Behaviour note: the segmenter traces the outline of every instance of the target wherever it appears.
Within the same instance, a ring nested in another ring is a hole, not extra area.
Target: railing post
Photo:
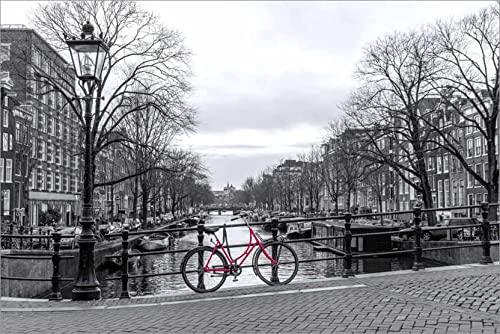
[[[352,257],[351,244],[352,238],[351,225],[352,213],[345,213],[345,224],[344,247],[345,254],[344,261],[344,268],[342,273],[342,277],[346,278],[350,276],[354,276],[352,269]]]
[[[59,272],[60,258],[59,249],[60,251],[60,245],[61,235],[59,232],[55,232],[51,235],[54,241],[54,249],[52,257],[53,268],[52,283],[52,292],[49,297],[49,300],[58,301],[62,300],[62,296],[60,291],[59,282],[61,277]]]
[[[415,229],[415,253],[414,262],[412,270],[417,271],[424,268],[422,261],[422,257],[421,236],[422,230],[420,225],[421,219],[421,208],[420,204],[416,204],[413,209]]]
[[[271,229],[273,242],[279,241],[278,240],[278,225],[279,219],[277,218],[272,218],[271,223]],[[272,267],[271,282],[275,283],[279,283],[278,272],[278,267],[273,265]],[[273,244],[272,247],[272,253],[271,255],[273,259],[276,259],[278,255],[277,244]]]
[[[23,238],[19,238],[19,249],[23,249]],[[21,225],[18,230],[19,234],[22,235],[23,235],[24,231],[24,229],[22,225]]]
[[[482,241],[481,239],[483,251],[482,257],[479,264],[489,264],[494,263],[490,255],[490,224],[488,220],[489,204],[488,202],[481,202],[482,216]]]
[[[33,242],[34,244],[33,237],[33,228],[31,225],[30,230],[30,236],[31,234],[30,243],[30,248],[32,251],[33,247]]]
[[[39,228],[39,237],[40,235],[39,239],[39,243],[38,246],[39,244],[39,249],[41,250],[43,245],[42,244],[42,237],[41,239],[42,233],[42,228]]]
[[[9,233],[11,236],[10,235],[9,240],[8,249],[12,249],[12,235],[14,230],[14,226],[12,222],[9,225]]]
[[[122,286],[120,297],[120,299],[131,298],[128,289],[128,280],[129,276],[128,271],[128,264],[129,252],[128,254],[129,247],[129,243],[128,239],[129,235],[129,231],[126,229],[122,229],[122,249],[121,260],[122,272],[121,276]]]
[[[197,287],[201,289],[205,289],[204,280],[204,266],[203,251],[199,251],[198,254],[198,283]],[[197,226],[198,234],[198,245],[199,247],[203,247],[204,233],[204,220],[200,219]]]

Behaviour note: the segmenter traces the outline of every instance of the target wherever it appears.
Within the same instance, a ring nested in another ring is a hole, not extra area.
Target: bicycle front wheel
[[[278,241],[265,244],[262,250],[260,247],[256,252],[253,259],[253,268],[256,275],[264,282],[269,285],[282,285],[290,283],[294,278],[298,271],[299,264],[297,255],[293,248],[286,244]],[[271,260],[266,255],[263,250],[272,258],[278,262],[274,265]]]
[[[198,293],[213,292],[220,288],[224,283],[228,275],[229,267],[225,258],[220,251],[216,250],[212,256],[213,248],[206,246],[194,248],[186,254],[181,264],[181,272],[184,281],[189,288]],[[205,269],[205,265],[207,265],[208,269]]]

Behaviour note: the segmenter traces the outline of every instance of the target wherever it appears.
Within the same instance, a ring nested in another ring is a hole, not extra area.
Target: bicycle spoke
[[[269,243],[265,247],[266,252],[278,262],[273,264],[265,255],[263,251],[259,250],[257,252],[254,261],[254,272],[267,284],[271,285],[288,284],[295,276],[298,269],[298,259],[295,253],[291,247],[282,243]]]
[[[181,265],[181,271],[183,275],[183,278],[188,287],[197,292],[209,292],[217,290],[225,281],[227,274],[223,269],[227,268],[227,262],[220,252],[215,252],[211,258],[212,250],[210,247],[204,247],[202,250],[196,249],[186,254]],[[208,265],[208,271],[205,271],[205,265]]]

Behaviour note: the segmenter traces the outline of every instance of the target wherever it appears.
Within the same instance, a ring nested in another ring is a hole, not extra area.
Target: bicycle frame
[[[270,260],[272,264],[277,264],[278,262],[270,256],[264,248],[262,243],[257,236],[253,230],[248,226],[250,234],[250,239],[247,247],[243,253],[235,259],[232,258],[225,249],[223,245],[214,233],[216,239],[216,243],[214,248],[207,262],[204,266],[204,272],[221,273],[227,273],[231,272],[231,268],[208,268],[213,255],[220,248],[231,266],[235,264],[241,266],[256,247],[259,246],[262,250],[264,255]],[[241,260],[239,264],[237,260]]]

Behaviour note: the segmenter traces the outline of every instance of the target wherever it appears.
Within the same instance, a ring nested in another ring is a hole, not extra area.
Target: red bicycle
[[[228,243],[225,224],[223,228],[223,241],[221,242],[215,233],[219,230],[219,227],[204,226],[205,233],[215,236],[216,241],[214,247],[202,246],[190,250],[185,256],[181,264],[181,270],[182,276],[187,286],[196,292],[202,293],[215,291],[223,285],[228,275],[232,275],[235,282],[242,271],[244,262],[258,245],[258,247],[253,256],[252,266],[255,274],[264,282],[269,285],[282,285],[290,283],[297,274],[299,261],[295,251],[288,245],[283,242],[283,238],[279,241],[268,240],[264,241],[249,225],[244,216],[232,218],[231,221],[242,218],[248,227],[250,238],[247,248],[237,259],[232,257]]]

